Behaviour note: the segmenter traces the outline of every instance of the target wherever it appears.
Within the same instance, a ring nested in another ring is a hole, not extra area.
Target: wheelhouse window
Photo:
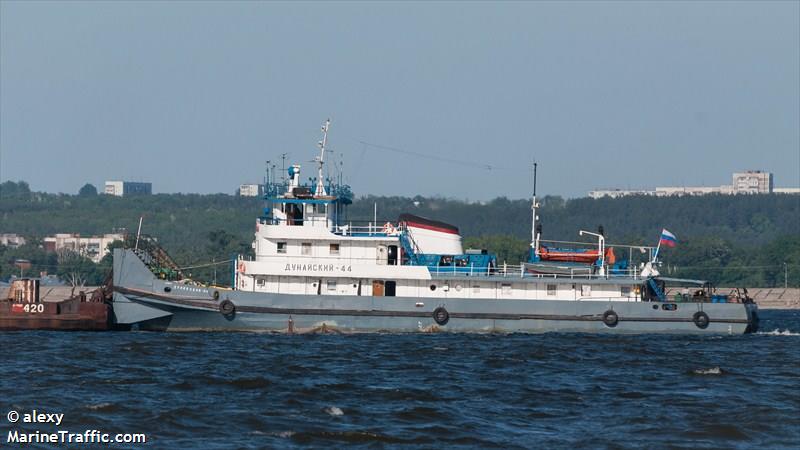
[[[285,242],[278,242],[277,245],[277,253],[282,254],[288,253],[287,252],[287,243]]]
[[[310,243],[302,243],[301,246],[301,254],[304,255],[311,255],[312,244]]]
[[[340,253],[340,244],[336,243],[331,243],[329,247],[330,256],[331,255],[339,255]]]
[[[556,284],[547,284],[546,288],[547,290],[547,295],[550,296],[556,296],[557,286]]]

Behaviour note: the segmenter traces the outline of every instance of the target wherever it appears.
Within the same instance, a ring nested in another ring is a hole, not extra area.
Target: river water
[[[287,335],[251,333],[174,333],[118,332],[98,333],[0,332],[0,434],[0,449],[21,445],[6,443],[9,432],[34,434],[57,431],[147,434],[147,444],[114,445],[121,448],[189,448],[394,447],[441,448],[445,447],[550,448],[800,448],[800,311],[762,311],[761,331],[755,335],[704,337],[682,336],[622,336],[563,334],[526,335],[436,334]],[[8,422],[7,411],[29,413],[33,411],[63,414],[62,424]],[[74,448],[78,446],[38,444],[32,448]]]

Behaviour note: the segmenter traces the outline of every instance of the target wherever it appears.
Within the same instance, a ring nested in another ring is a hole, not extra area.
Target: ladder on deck
[[[419,265],[418,252],[419,248],[407,228],[404,228],[401,232],[399,238],[402,248],[404,252],[408,257],[411,265]]]
[[[183,275],[180,268],[169,255],[157,242],[154,238],[146,235],[141,235],[138,242],[138,247],[130,246],[139,259],[158,277],[164,279],[182,279]]]
[[[654,292],[660,301],[664,302],[668,301],[665,293],[660,289],[658,285],[653,278],[649,278],[651,279],[648,279],[648,284],[653,292]]]

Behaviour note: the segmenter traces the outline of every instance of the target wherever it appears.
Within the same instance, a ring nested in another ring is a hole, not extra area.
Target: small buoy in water
[[[289,334],[293,334],[294,332],[294,323],[292,318],[290,315],[290,318],[288,320],[288,332]]]

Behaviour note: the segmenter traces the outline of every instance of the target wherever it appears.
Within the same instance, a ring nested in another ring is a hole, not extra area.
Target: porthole
[[[164,287],[164,292],[168,292],[167,293],[171,292],[171,287],[167,286]]]
[[[437,285],[432,284],[431,286],[430,284],[430,289],[431,291],[435,291],[437,287],[435,286]]]
[[[658,309],[658,305],[654,305],[651,307],[655,310],[656,310]]]

